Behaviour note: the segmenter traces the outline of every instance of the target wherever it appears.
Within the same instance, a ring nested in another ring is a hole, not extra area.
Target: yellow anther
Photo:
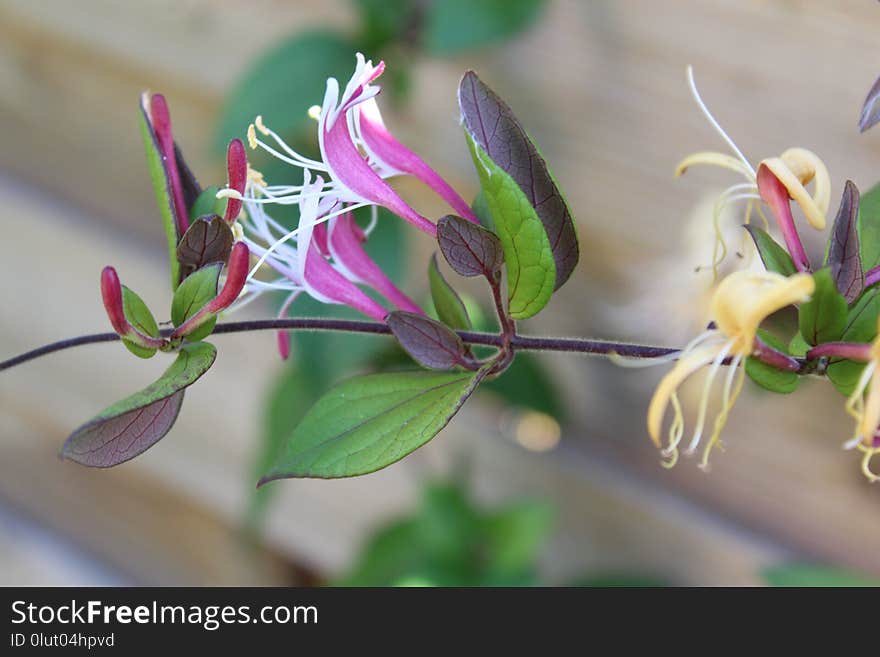
[[[255,124],[257,129],[264,135],[268,136],[270,133],[269,129],[265,125],[263,121],[262,115],[258,115],[255,120]]]
[[[248,163],[247,174],[247,181],[252,184],[261,187],[266,187],[266,183],[264,179],[263,174],[259,171],[253,168]]]
[[[247,131],[247,137],[248,143],[251,149],[257,149],[258,145],[255,132],[254,124],[250,124]]]
[[[321,106],[317,105],[312,105],[308,110],[308,116],[312,119],[316,121],[320,119],[321,112],[322,110]]]
[[[243,196],[236,190],[229,188],[222,188],[216,193],[215,197],[219,199],[230,198],[238,199],[239,200],[243,200]]]

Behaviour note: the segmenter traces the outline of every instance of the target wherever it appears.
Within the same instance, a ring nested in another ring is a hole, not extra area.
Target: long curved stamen
[[[880,452],[880,448],[870,448],[863,445],[859,445],[859,448],[864,454],[861,464],[861,468],[864,475],[870,483],[874,483],[880,481],[880,477],[872,472],[870,468],[870,462],[874,455]]]
[[[678,445],[683,435],[684,427],[684,418],[680,402],[676,393],[673,392],[670,399],[674,412],[674,419],[670,427],[668,436],[669,440],[668,446],[661,451],[661,455],[668,460],[661,461],[662,466],[668,469],[675,466],[679,458]]]
[[[740,367],[743,356],[737,355],[731,364],[725,382],[721,410],[715,418],[713,433],[706,445],[699,467],[708,472],[709,465],[708,460],[712,450],[719,442],[721,432],[725,425],[729,414],[733,407],[742,389],[745,373],[744,369]]]
[[[696,449],[701,439],[705,424],[709,399],[711,395],[711,388],[718,373],[722,363],[733,346],[733,341],[728,341],[718,354],[712,363],[703,386],[698,413],[697,422],[690,442],[686,450],[686,454],[692,454]]]
[[[298,227],[288,233],[268,247],[252,269],[247,280],[251,280],[256,273],[265,262],[268,256],[277,248],[281,245],[294,237],[300,232],[301,228]],[[325,222],[334,217],[359,208],[371,205],[368,201],[351,205],[340,210],[332,212],[317,219],[312,225],[317,225]]]
[[[723,129],[711,113],[699,94],[694,80],[693,67],[689,65],[687,68],[687,74],[689,86],[694,99],[709,122],[751,173],[752,178],[756,178],[756,171],[738,148],[735,143]]]

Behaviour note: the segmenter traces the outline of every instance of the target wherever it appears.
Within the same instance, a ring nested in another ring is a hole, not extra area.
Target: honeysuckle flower
[[[284,315],[292,301],[303,291],[320,302],[347,305],[377,321],[383,321],[388,311],[358,287],[358,283],[369,285],[400,309],[421,313],[421,308],[394,285],[363,249],[362,244],[375,222],[364,231],[358,227],[351,214],[351,206],[344,206],[333,199],[322,198],[319,192],[325,185],[320,175],[312,182],[310,173],[306,168],[299,203],[300,216],[297,228],[289,232],[267,214],[259,200],[263,190],[258,173],[252,171],[244,199],[245,217],[241,223],[243,240],[259,258],[248,277],[247,296],[240,303],[247,303],[266,291],[283,290],[289,293],[281,311]],[[260,281],[254,276],[264,265],[281,276],[271,281]],[[286,338],[279,337],[279,349],[284,356],[289,348]]]
[[[732,185],[722,192],[716,201],[713,217],[716,233],[716,241],[712,263],[713,271],[717,272],[717,266],[726,256],[726,245],[721,236],[719,221],[722,210],[728,203],[747,199],[745,223],[749,223],[751,214],[756,202],[762,199],[771,206],[789,250],[798,269],[805,272],[809,267],[789,206],[789,197],[798,204],[811,226],[818,230],[824,229],[831,199],[830,178],[826,167],[818,156],[805,148],[789,148],[779,156],[761,160],[755,169],[709,111],[695,85],[692,68],[688,66],[688,81],[693,97],[706,118],[732,151],[734,155],[718,152],[700,152],[689,155],[676,166],[675,175],[680,176],[691,166],[704,164],[727,168],[743,176],[747,182]],[[814,185],[813,194],[807,191],[806,187],[812,181]],[[779,193],[779,189],[784,190],[784,207]]]
[[[880,481],[880,477],[870,470],[870,462],[874,455],[880,452],[880,333],[871,345],[865,345],[865,355],[868,361],[853,392],[846,402],[846,410],[856,421],[853,437],[843,445],[849,449],[858,449],[863,453],[862,470],[870,482]],[[878,319],[878,331],[880,331],[880,319]]]
[[[248,166],[245,148],[243,142],[239,139],[234,139],[229,142],[227,153],[227,162],[228,188],[236,192],[238,197],[233,196],[228,198],[223,220],[232,225],[238,217],[242,206],[242,201],[240,197],[244,194],[248,176]]]
[[[787,277],[771,272],[738,271],[721,281],[714,293],[710,305],[710,314],[714,326],[695,338],[681,353],[675,366],[660,382],[650,403],[647,416],[648,433],[671,467],[678,459],[678,450],[685,428],[683,412],[677,394],[678,387],[694,373],[708,365],[709,370],[703,385],[694,432],[686,449],[687,454],[694,453],[700,443],[705,425],[712,387],[726,361],[729,368],[724,376],[721,405],[702,455],[701,468],[707,468],[709,455],[716,444],[742,386],[744,371],[742,360],[764,347],[756,337],[758,327],[765,318],[786,306],[807,301],[814,290],[814,281],[810,275],[801,273]],[[665,411],[671,403],[675,415],[669,427],[666,447],[662,445],[661,432]]]
[[[311,113],[318,123],[318,139],[321,156],[320,161],[305,157],[293,149],[259,117],[248,129],[248,141],[251,148],[261,148],[275,157],[295,167],[319,172],[326,180],[322,187],[312,192],[344,204],[371,205],[383,206],[430,235],[436,235],[436,226],[406,203],[388,183],[387,178],[407,173],[423,181],[449,203],[456,211],[473,221],[478,221],[465,201],[431,168],[417,155],[392,136],[385,126],[374,99],[381,87],[371,84],[384,72],[384,61],[375,66],[358,52],[355,72],[342,92],[335,77],[328,79],[322,106]],[[305,191],[299,186],[266,186],[260,203],[297,204]],[[268,143],[259,137],[258,133],[274,142]],[[223,189],[223,195],[233,193]]]

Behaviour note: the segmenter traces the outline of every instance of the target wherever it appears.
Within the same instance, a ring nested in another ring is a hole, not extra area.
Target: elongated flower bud
[[[107,266],[102,270],[101,277],[101,290],[104,306],[110,320],[113,328],[121,337],[128,333],[130,327],[124,313],[122,290],[121,284],[117,273],[113,267]]]
[[[189,227],[189,219],[175,153],[174,140],[171,124],[170,113],[164,96],[160,94],[153,94],[150,100],[150,111],[152,126],[157,138],[171,186],[171,190],[179,234],[183,235]]]
[[[247,177],[247,159],[244,144],[240,139],[234,139],[228,144],[227,156],[228,188],[236,191],[240,195],[244,194]],[[238,198],[230,196],[228,199],[224,219],[227,223],[232,224],[237,218],[242,206],[242,201]]]

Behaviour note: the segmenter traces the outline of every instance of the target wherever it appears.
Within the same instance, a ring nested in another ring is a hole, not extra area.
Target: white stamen
[[[733,341],[729,341],[721,350],[713,361],[709,372],[703,386],[697,421],[690,443],[685,454],[692,454],[696,449],[700,442],[705,425],[708,404],[712,386],[722,363],[726,357],[733,345]]]
[[[694,78],[693,68],[690,64],[687,68],[687,73],[688,81],[692,95],[703,113],[713,127],[733,151],[738,158],[743,162],[751,173],[753,178],[756,178],[756,172],[752,166],[726,132],[722,129],[720,125],[708,109],[706,105],[703,101],[697,89]]]

